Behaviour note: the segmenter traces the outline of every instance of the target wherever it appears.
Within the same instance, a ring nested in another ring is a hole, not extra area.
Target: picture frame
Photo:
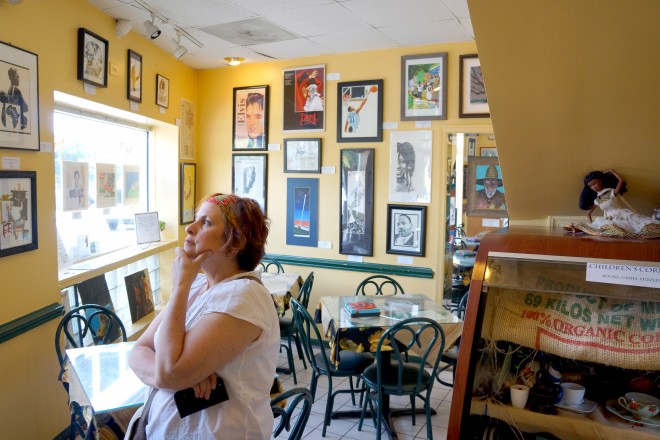
[[[267,191],[267,172],[268,154],[254,154],[236,153],[232,155],[232,192],[242,197],[252,198],[258,202],[263,212],[266,213]]]
[[[373,80],[346,82],[337,83],[337,142],[382,142],[383,100],[384,93],[383,79]]]
[[[325,76],[326,70],[325,65],[314,65],[287,69],[283,73],[283,132],[312,131],[325,131],[325,114],[327,101]],[[314,91],[311,95],[309,92],[311,86]]]
[[[89,175],[89,164],[85,162],[62,161],[62,182],[61,186],[62,190],[62,208],[63,212],[74,211],[87,210],[89,201],[89,186],[90,182]]]
[[[287,178],[287,206],[286,229],[286,245],[292,245],[318,247],[318,194],[319,178]]]
[[[127,53],[127,99],[133,102],[140,103],[142,102],[142,56],[133,50],[129,49]]]
[[[284,139],[284,173],[321,173],[321,138],[296,138],[294,139]]]
[[[491,218],[503,218],[508,217],[506,205],[505,194],[501,178],[501,170],[497,157],[469,157],[467,169],[467,207],[466,212],[468,216]],[[492,195],[487,193],[494,188],[486,188],[486,180],[497,180],[498,185],[494,189],[496,190]]]
[[[390,254],[394,254],[416,256],[425,256],[426,224],[426,206],[387,205],[387,235],[386,252]]]
[[[0,122],[0,148],[40,151],[39,97],[38,76],[38,58],[36,54],[0,41],[0,101],[2,101],[2,118]]]
[[[93,86],[104,88],[107,87],[108,71],[108,59],[109,45],[108,41],[99,35],[85,28],[78,28],[78,35],[77,72],[77,79]]]
[[[241,150],[267,150],[267,139],[269,114],[268,110],[269,98],[269,85],[259,85],[261,86],[239,87],[233,88],[233,113],[232,150],[236,151]]]
[[[179,199],[180,213],[180,225],[185,225],[193,222],[195,214],[196,194],[196,163],[181,163],[180,170],[180,195]]]
[[[459,78],[459,118],[485,118],[490,117],[490,113],[483,76],[478,55],[476,54],[468,54],[464,55],[460,55]]]
[[[169,79],[162,75],[158,74],[156,76],[156,105],[163,108],[169,108]]]
[[[339,254],[369,256],[373,255],[374,167],[375,148],[363,148],[361,149],[340,149],[340,209]]]
[[[0,217],[2,221],[2,233],[0,237],[0,258],[24,252],[38,249],[36,171],[0,171]]]
[[[196,113],[195,104],[188,100],[181,98],[180,119],[179,123],[180,129],[179,156],[180,160],[195,160],[195,137],[194,139]]]
[[[480,156],[483,157],[497,157],[498,155],[497,148],[495,147],[481,147],[480,150]]]
[[[401,56],[401,121],[438,120],[447,120],[447,52]]]
[[[389,201],[407,203],[431,203],[432,177],[432,130],[418,130],[416,131],[392,131],[390,137]]]

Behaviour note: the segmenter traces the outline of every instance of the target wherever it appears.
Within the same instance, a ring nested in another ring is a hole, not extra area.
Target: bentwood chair
[[[277,438],[285,429],[289,434],[288,440],[301,440],[310,415],[313,402],[312,392],[306,388],[294,388],[284,392],[271,400],[271,406],[274,417],[279,418],[279,422],[273,432],[273,437]],[[283,401],[287,403],[286,409],[280,406]],[[293,426],[290,425],[293,421]]]
[[[385,275],[372,275],[361,281],[356,290],[355,295],[372,295],[405,294],[404,290],[400,284],[394,279]]]
[[[436,377],[437,381],[441,384],[449,387],[453,387],[457,367],[460,339],[460,337],[452,347],[445,351],[441,356],[441,361],[444,365],[438,369]],[[461,298],[455,311],[457,318],[464,319],[465,311],[469,292],[468,290]],[[450,383],[441,379],[441,373],[449,369],[450,367],[452,370],[452,382]]]
[[[373,357],[367,353],[360,353],[344,350],[339,353],[340,362],[337,367],[330,359],[330,349],[324,349],[322,337],[314,320],[303,305],[295,300],[291,300],[291,305],[294,312],[294,318],[298,327],[299,336],[302,343],[305,355],[312,369],[312,376],[310,386],[311,394],[315,398],[319,376],[326,376],[328,381],[328,392],[322,434],[325,438],[327,426],[330,425],[334,402],[336,395],[342,393],[350,393],[353,405],[356,404],[355,393],[364,394],[365,388],[354,388],[353,379],[361,375],[365,368],[373,363]],[[349,389],[343,389],[333,390],[333,378],[349,378]],[[319,353],[313,352],[316,346]]]
[[[426,415],[427,439],[432,440],[431,409],[430,396],[440,359],[438,355],[433,359],[432,352],[437,344],[443,352],[444,344],[444,333],[440,324],[429,318],[418,317],[404,320],[387,329],[382,335],[376,347],[376,363],[366,368],[362,374],[362,378],[367,388],[366,398],[363,405],[358,430],[361,430],[368,405],[371,412],[377,435],[377,440],[381,439],[381,424],[386,400],[392,395],[402,396],[409,395],[411,404],[412,425],[416,425],[415,409],[416,397],[422,398]],[[405,354],[411,350],[415,352],[415,356],[410,356],[410,361]],[[405,351],[400,348],[399,343],[405,347]]]
[[[263,272],[270,273],[283,273],[285,272],[283,267],[278,261],[270,259],[262,259],[259,264]]]
[[[299,358],[302,360],[304,368],[307,369],[307,365],[303,353],[297,327],[294,321],[296,316],[290,317],[279,317],[280,331],[280,336],[282,340],[280,347],[285,350],[287,357],[288,365],[291,372],[294,384],[297,384],[297,379],[293,357],[292,342],[295,342],[296,347]],[[297,299],[297,301],[307,308],[314,280],[314,272],[310,272],[300,289]]]

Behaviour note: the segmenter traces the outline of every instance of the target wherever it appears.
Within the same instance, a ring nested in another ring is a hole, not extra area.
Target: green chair
[[[274,417],[280,419],[271,437],[276,438],[286,429],[289,433],[288,440],[301,440],[310,415],[313,402],[312,392],[306,388],[295,388],[286,391],[271,400],[271,406]],[[286,408],[279,407],[279,404],[284,401],[288,401]],[[295,420],[292,427],[290,423]]]
[[[355,295],[374,295],[405,294],[404,290],[400,284],[394,279],[385,275],[373,275],[364,279],[357,287]]]
[[[441,361],[444,365],[438,369],[436,377],[437,381],[441,384],[449,387],[453,387],[456,371],[458,359],[460,341],[460,337],[454,345],[441,355]],[[457,318],[464,319],[466,306],[469,292],[468,290],[461,298],[455,311]],[[452,384],[441,379],[441,373],[449,369],[452,368]]]
[[[259,264],[263,272],[270,273],[283,273],[285,272],[283,267],[278,261],[270,259],[262,259]]]
[[[294,384],[298,384],[296,375],[292,349],[292,341],[295,342],[299,358],[302,360],[304,368],[307,369],[307,365],[304,356],[300,340],[298,336],[298,329],[294,322],[295,316],[291,318],[285,317],[279,317],[280,331],[280,335],[282,342],[280,347],[286,351],[289,368],[293,378]],[[308,304],[314,280],[314,272],[310,272],[300,289],[297,299],[306,308]]]

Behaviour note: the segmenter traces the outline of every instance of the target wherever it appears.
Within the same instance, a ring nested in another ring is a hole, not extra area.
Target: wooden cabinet
[[[579,235],[538,227],[512,227],[486,234],[480,245],[473,273],[461,342],[449,424],[448,439],[458,439],[467,435],[469,414],[483,414],[488,398],[476,398],[473,388],[484,342],[505,341],[517,347],[541,350],[549,355],[611,370],[613,383],[623,387],[625,379],[616,375],[637,370],[654,378],[660,375],[660,240],[627,240]],[[527,432],[550,432],[560,438],[643,438],[660,439],[660,427],[636,426],[607,411],[605,403],[616,398],[618,390],[603,387],[598,390],[603,398],[594,412],[583,414],[560,410],[545,414],[512,408],[507,402],[488,405],[488,414],[506,421]],[[651,393],[659,396],[660,385],[656,384]]]

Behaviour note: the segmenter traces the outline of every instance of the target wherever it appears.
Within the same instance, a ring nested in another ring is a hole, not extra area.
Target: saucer
[[[584,399],[581,404],[577,405],[570,405],[566,404],[563,400],[556,404],[555,403],[555,407],[565,410],[583,414],[587,414],[593,412],[598,405],[595,401],[587,400],[589,399]]]
[[[651,427],[660,428],[660,416],[655,416],[651,418],[647,419],[637,419],[629,412],[618,404],[617,400],[613,399],[606,402],[606,407],[610,412],[623,419],[633,424],[638,425]]]

